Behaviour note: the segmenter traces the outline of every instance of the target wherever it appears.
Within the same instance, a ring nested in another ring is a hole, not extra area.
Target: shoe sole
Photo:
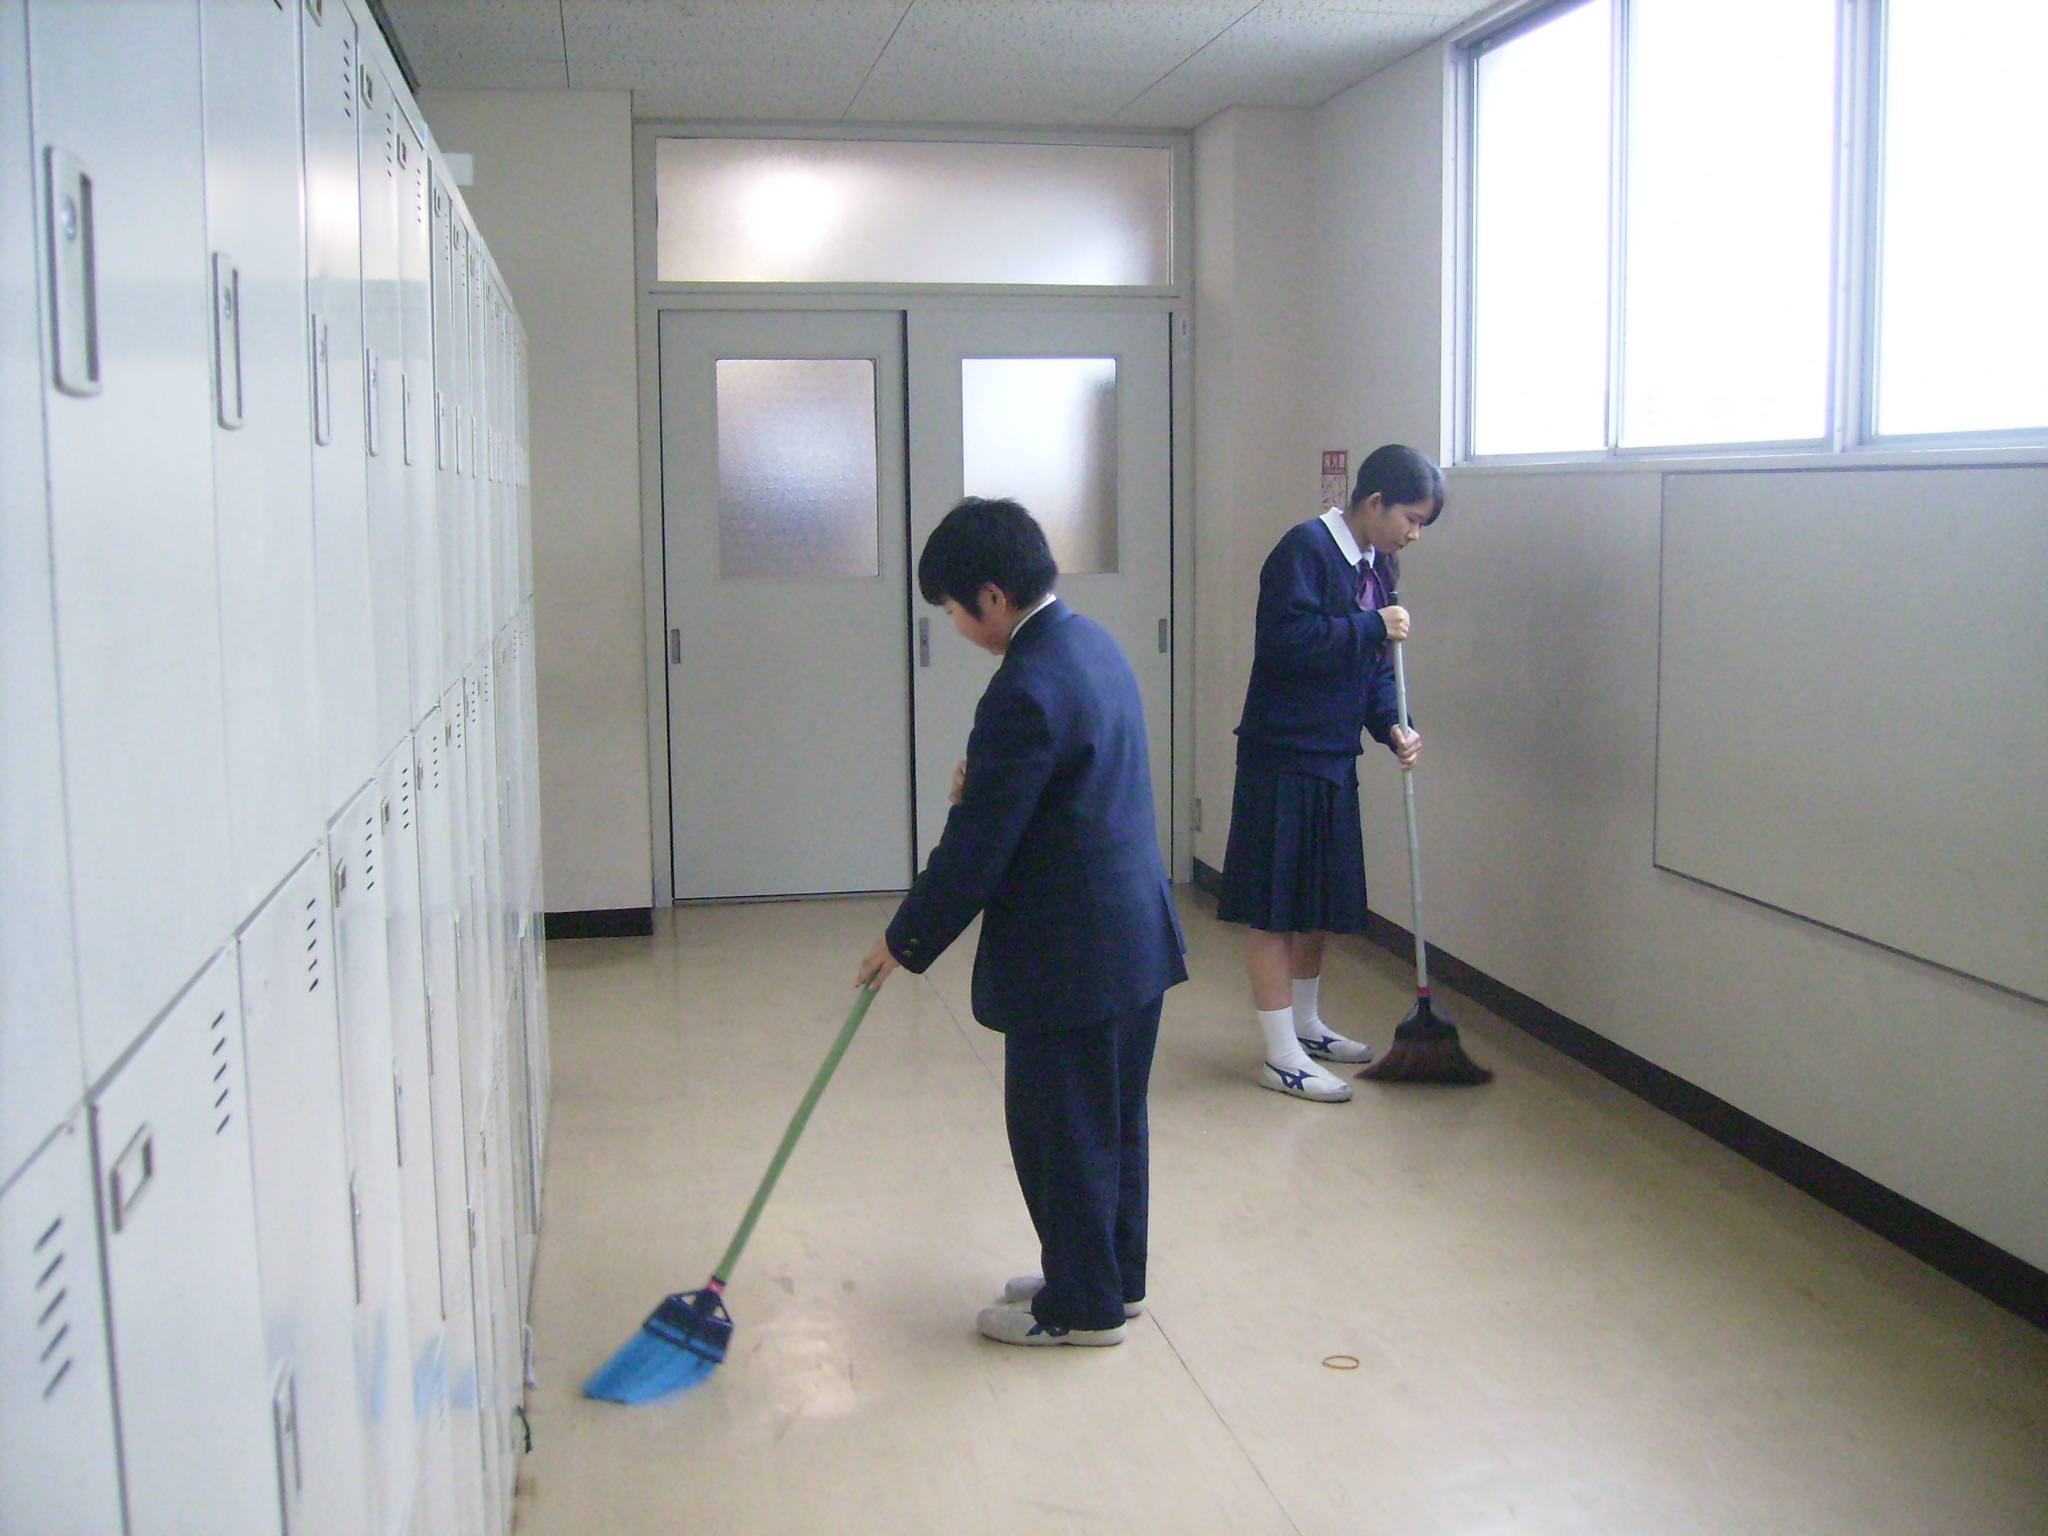
[[[1040,1284],[1020,1291],[1007,1284],[997,1304],[1023,1306],[1028,1304],[1042,1286],[1042,1280]],[[1142,1299],[1135,1302],[1124,1303],[1124,1315],[1127,1320],[1135,1319],[1143,1315],[1147,1303]]]

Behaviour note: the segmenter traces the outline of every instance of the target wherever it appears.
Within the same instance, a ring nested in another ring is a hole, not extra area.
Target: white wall
[[[1318,513],[1319,448],[1341,445],[1316,441],[1322,415],[1313,397],[1317,365],[1310,324],[1308,283],[1315,225],[1309,204],[1310,114],[1301,109],[1234,109],[1206,122],[1195,134],[1195,671],[1194,792],[1203,805],[1202,826],[1194,835],[1194,858],[1220,869],[1227,838],[1237,725],[1251,658],[1253,606],[1260,564],[1273,543],[1289,525]]]
[[[1415,708],[1428,744],[1418,787],[1430,895],[1429,936],[1462,959],[2034,1264],[2048,1266],[2048,1008],[1652,868],[1660,473],[1633,467],[1452,470],[1447,513],[1403,563],[1417,630],[1410,652]],[[1428,450],[1442,445],[1444,48],[1426,49],[1314,112],[1312,197],[1319,223],[1309,304],[1330,344],[1314,422],[1332,445],[1402,438]],[[1361,767],[1374,908],[1408,922],[1397,776],[1386,754],[1369,751]],[[1235,720],[1236,700],[1204,690],[1198,731],[1205,743]],[[1926,900],[1947,899],[1931,878]]]
[[[533,524],[544,873],[547,906],[555,912],[647,907],[652,900],[634,311],[630,98],[625,92],[424,91],[421,104],[442,150],[475,156],[475,181],[464,196],[512,291],[530,338]]]

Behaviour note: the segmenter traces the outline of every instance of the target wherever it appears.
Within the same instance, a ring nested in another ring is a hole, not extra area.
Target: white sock
[[[1300,1038],[1315,1038],[1332,1032],[1325,1027],[1319,1015],[1319,993],[1320,977],[1297,978],[1292,981],[1292,1011],[1294,1032]]]
[[[1273,1010],[1258,1010],[1258,1017],[1264,1043],[1266,1061],[1277,1068],[1293,1071],[1307,1069],[1319,1076],[1328,1075],[1305,1055],[1294,1029],[1294,1010],[1289,1007]]]

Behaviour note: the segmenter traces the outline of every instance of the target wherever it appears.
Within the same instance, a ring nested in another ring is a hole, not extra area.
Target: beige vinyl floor
[[[553,1116],[533,1315],[537,1373],[517,1516],[524,1536],[875,1533],[1389,1536],[1586,1533],[1590,1536],[2044,1536],[2048,1531],[2048,1338],[1469,1003],[1450,1000],[1472,1051],[1499,1071],[1486,1089],[1374,1088],[1337,1107],[1262,1092],[1235,931],[1193,894],[1183,900],[1194,980],[1168,994],[1153,1087],[1151,1308],[1121,1348],[1025,1350],[980,1341],[973,1320],[1008,1275],[1036,1268],[1036,1247],[1008,1165],[1000,1111],[1001,1039],[972,1023],[967,1004],[972,932],[923,979],[899,972],[877,1000],[777,1191],[727,1294],[738,1327],[728,1361],[692,1392],[638,1409],[589,1402],[577,1388],[666,1291],[703,1283],[851,997],[851,971],[892,908],[876,899],[687,908],[659,915],[656,938],[550,944]],[[1407,1004],[1411,977],[1395,959],[1358,945],[1332,950],[1325,1017],[1383,1043]]]

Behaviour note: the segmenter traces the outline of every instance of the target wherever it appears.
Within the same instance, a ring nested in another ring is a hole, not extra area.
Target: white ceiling
[[[838,122],[995,124],[1064,127],[1190,128],[1228,106],[1314,106],[1460,24],[1494,0],[382,0],[397,42],[424,88],[562,88],[631,91],[635,117]]]

